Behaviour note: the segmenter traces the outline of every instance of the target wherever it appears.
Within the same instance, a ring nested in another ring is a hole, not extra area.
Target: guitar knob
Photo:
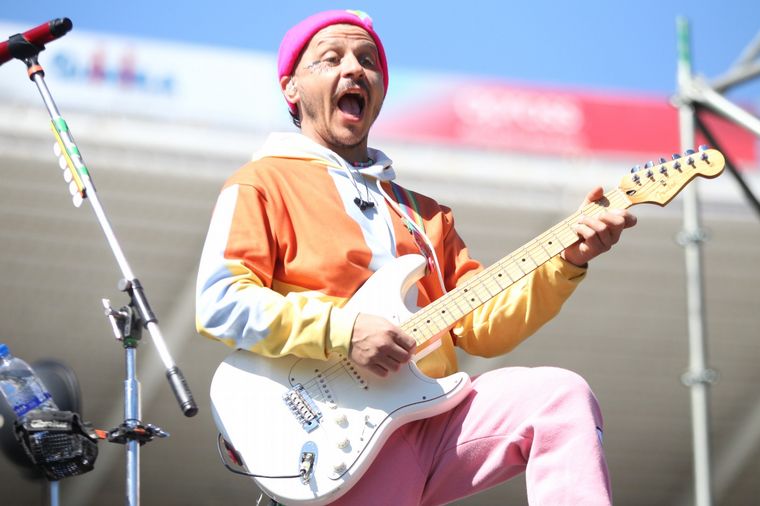
[[[334,418],[335,423],[340,426],[342,427],[346,427],[348,425],[348,421],[347,416],[343,413],[338,413]]]
[[[339,449],[343,449],[347,448],[350,444],[350,442],[348,438],[343,438],[345,439],[340,440],[337,442],[337,446]]]
[[[341,461],[342,462],[336,462],[333,466],[333,471],[335,475],[339,475],[345,472],[347,468],[345,463]]]

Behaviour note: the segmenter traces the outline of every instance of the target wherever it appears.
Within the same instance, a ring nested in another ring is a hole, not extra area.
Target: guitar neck
[[[413,337],[419,347],[450,328],[460,319],[523,278],[579,240],[578,236],[573,227],[582,215],[589,216],[596,216],[609,209],[625,209],[632,205],[627,196],[618,188],[607,193],[599,200],[589,204],[537,237],[482,271],[443,296],[417,312],[401,325],[402,330]]]

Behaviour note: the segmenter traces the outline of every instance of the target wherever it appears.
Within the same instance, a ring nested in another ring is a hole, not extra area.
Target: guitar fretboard
[[[401,325],[402,329],[414,338],[419,346],[450,328],[460,319],[523,278],[579,240],[578,235],[573,229],[582,215],[589,216],[596,216],[609,209],[624,209],[631,206],[631,202],[619,188],[605,194],[603,198],[585,206],[535,239],[529,242],[482,271],[448,293],[417,312]]]

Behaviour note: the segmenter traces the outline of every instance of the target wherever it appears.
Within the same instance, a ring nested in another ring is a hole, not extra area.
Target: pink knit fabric
[[[384,90],[387,94],[388,82],[388,73],[387,62],[384,48],[378,35],[374,29],[372,19],[365,12],[354,10],[332,10],[315,14],[302,21],[293,27],[285,34],[278,51],[278,79],[292,74],[295,65],[303,50],[315,34],[326,27],[338,24],[349,24],[357,26],[365,30],[373,38],[378,50],[379,62],[383,75]],[[295,113],[295,105],[288,103],[291,110]]]

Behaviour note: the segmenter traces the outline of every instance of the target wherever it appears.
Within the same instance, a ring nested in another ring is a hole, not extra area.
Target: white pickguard
[[[276,500],[289,505],[322,505],[333,501],[343,494],[361,477],[391,433],[404,423],[445,412],[460,402],[470,390],[470,377],[461,372],[438,380],[423,375],[413,362],[403,366],[400,371],[384,379],[359,369],[344,356],[331,355],[327,361],[289,357],[270,359],[239,349],[227,357],[217,370],[211,384],[212,412],[218,429],[240,454],[249,472],[269,476],[297,476],[303,456],[308,453],[315,455],[313,467],[305,483],[301,478],[254,478],[259,487]],[[424,272],[425,259],[418,255],[406,255],[379,269],[354,296],[347,306],[358,311],[380,315],[398,324],[406,320],[412,313],[404,302],[409,290]],[[320,413],[319,417],[309,423],[299,419],[282,397],[289,393],[294,397],[305,396],[311,404],[302,410]],[[303,392],[293,392],[295,385],[303,385]]]

